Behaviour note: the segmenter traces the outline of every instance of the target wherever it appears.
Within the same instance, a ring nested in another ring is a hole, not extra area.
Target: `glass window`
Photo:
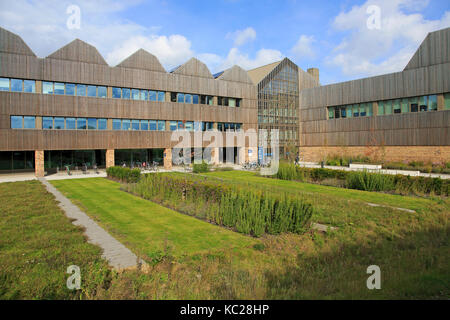
[[[338,107],[340,110],[341,118],[346,118],[346,109],[342,107]]]
[[[427,104],[427,97],[425,96],[423,96],[419,98],[419,110],[422,112],[428,111]]]
[[[153,131],[157,130],[157,124],[156,120],[149,120],[149,127],[151,131]]]
[[[101,118],[102,119],[98,119],[98,130],[107,130],[107,119]]]
[[[163,102],[165,101],[165,92],[159,91],[158,94],[158,101]]]
[[[80,130],[85,130],[87,127],[86,122],[86,118],[77,118],[77,129]]]
[[[132,99],[135,100],[139,100],[140,98],[140,90],[136,89],[132,89]]]
[[[157,101],[157,95],[156,91],[151,91],[150,89],[149,94],[149,100],[152,101]]]
[[[77,92],[77,96],[86,96],[86,92],[87,90],[86,85],[82,84],[77,84],[77,88],[76,90]]]
[[[26,92],[35,93],[35,80],[24,80],[24,92]]]
[[[51,117],[43,117],[42,120],[42,128],[45,129],[53,129],[53,118]]]
[[[416,97],[412,98],[409,98],[410,108],[411,108],[411,112],[418,112],[418,98]]]
[[[383,101],[379,101],[378,104],[378,115],[384,115],[384,103]]]
[[[196,121],[194,121],[194,131],[201,131],[202,129],[202,122]]]
[[[225,100],[221,97],[217,97],[218,101],[217,99],[218,103],[219,104],[217,105],[222,106],[224,102],[223,100]]]
[[[104,86],[98,86],[97,91],[98,91],[98,95],[97,96],[101,98],[106,98],[107,96],[107,88]]]
[[[202,95],[200,97],[200,104],[206,104],[206,96]]]
[[[184,103],[184,94],[182,93],[178,93],[177,96],[177,102],[180,103]]]
[[[14,129],[22,129],[23,127],[23,117],[21,116],[11,116],[10,121],[11,119],[11,128]]]
[[[349,119],[350,118],[353,116],[352,106],[351,105],[347,105],[346,107],[345,105],[346,111],[346,115]]]
[[[75,94],[75,84],[73,84],[67,83],[65,86],[65,91],[66,95],[69,95],[74,96]]]
[[[373,103],[371,102],[366,104],[366,108],[367,116],[373,116]]]
[[[241,99],[236,99],[236,107],[240,107],[241,103]]]
[[[428,96],[428,107],[430,111],[436,111],[437,109],[437,96],[435,95],[432,95]]]
[[[159,120],[158,123],[158,131],[165,131],[165,121],[163,120]]]
[[[329,119],[333,119],[334,117],[334,108],[330,107],[328,109],[328,117]]]
[[[236,105],[236,99],[234,98],[229,98],[228,101],[228,105],[231,107],[235,107]]]
[[[54,85],[54,93],[58,95],[64,95],[65,93],[64,87],[65,87],[64,83],[59,83],[55,82]]]
[[[113,119],[113,130],[121,130],[121,120],[119,119]]]
[[[36,126],[35,121],[35,116],[24,116],[24,128],[27,129],[35,129]]]
[[[388,100],[384,102],[385,114],[388,115],[392,114],[392,100]]]
[[[213,105],[213,97],[211,96],[206,96],[206,104],[209,105]]]
[[[10,87],[9,78],[0,78],[0,91],[9,91]]]
[[[186,121],[185,124],[185,129],[188,131],[193,131],[193,122],[191,121]]]
[[[405,98],[401,100],[401,113],[405,113],[409,112],[409,107],[408,100],[409,99]]]
[[[177,129],[177,121],[170,121],[170,131],[176,131]]]
[[[87,121],[88,129],[91,130],[96,130],[97,128],[97,119],[95,118],[88,118]]]
[[[148,120],[141,120],[140,123],[140,130],[142,130],[147,131],[149,128]]]
[[[117,87],[113,87],[112,90],[112,96],[113,98],[117,98],[120,99],[121,97],[121,95],[122,89]]]
[[[192,95],[188,94],[185,94],[185,103],[187,103],[191,104],[192,102]]]
[[[401,113],[401,100],[399,99],[397,99],[393,101],[393,113],[396,114]]]
[[[184,123],[182,121],[178,121],[178,129],[180,130],[184,129]]]
[[[43,82],[42,85],[42,90],[43,94],[53,94],[53,82]]]
[[[54,120],[54,129],[65,129],[65,119],[62,117],[55,117]]]
[[[173,102],[176,102],[177,100],[177,94],[173,92],[171,92],[170,95],[171,96],[170,98],[171,100],[169,101]]]
[[[237,131],[239,131],[241,128],[241,124],[239,123],[240,124],[235,124],[236,130]]]
[[[366,108],[366,104],[365,103],[361,103],[363,104],[360,104],[360,116],[363,117],[367,116]]]
[[[96,97],[97,95],[97,86],[88,85],[87,88],[87,96],[90,97]]]
[[[218,131],[223,131],[224,129],[223,123],[218,123]],[[335,111],[334,107],[333,109],[332,107],[333,111],[334,113]]]
[[[229,131],[230,129],[230,124],[228,123],[224,123],[224,129],[225,131]]]
[[[23,90],[23,80],[19,79],[11,79],[11,91],[16,92],[22,92]]]
[[[69,130],[75,130],[76,128],[76,119],[74,118],[66,118],[66,129]]]
[[[130,99],[130,89],[126,88],[122,88],[122,98],[125,99]]]
[[[358,117],[360,116],[359,111],[359,106],[358,104],[354,104],[353,106],[352,104],[353,117]]]
[[[140,100],[144,100],[144,101],[148,100],[148,91],[146,90],[140,90]]]
[[[444,110],[450,110],[450,93],[445,93],[444,96]]]
[[[122,130],[126,130],[127,131],[131,129],[131,121],[128,119],[123,119],[122,122]]]
[[[132,120],[131,126],[132,130],[135,130],[136,131],[140,129],[139,122],[139,120]]]

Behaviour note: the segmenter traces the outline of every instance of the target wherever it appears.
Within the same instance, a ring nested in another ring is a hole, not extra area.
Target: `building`
[[[352,156],[366,156],[384,161],[417,161],[450,162],[450,28],[429,33],[402,72],[395,73],[322,86],[319,82],[319,69],[312,68],[305,72],[288,59],[248,71],[250,77],[258,88],[258,127],[268,129],[280,129],[280,153],[285,154],[289,145],[298,147],[300,159],[306,161],[320,161],[331,155]]]
[[[44,58],[38,58],[20,37],[0,27],[0,172],[35,171],[37,176],[43,176],[45,171],[64,170],[65,166],[80,167],[84,164],[91,166],[95,163],[99,167],[159,160],[168,169],[172,164],[172,151],[179,141],[172,141],[173,133],[179,131],[188,132],[192,139],[196,132],[223,131],[245,131],[257,129],[257,100],[256,89],[245,71],[235,66],[214,77],[203,63],[194,58],[169,72],[164,69],[156,57],[143,50],[139,50],[115,67],[110,67],[94,47],[77,39]],[[252,145],[243,143],[234,147],[235,158],[226,160],[241,163],[256,157],[256,142]],[[208,141],[201,141],[193,146],[204,151],[209,150],[210,160],[216,163],[227,156],[223,141],[214,148]]]

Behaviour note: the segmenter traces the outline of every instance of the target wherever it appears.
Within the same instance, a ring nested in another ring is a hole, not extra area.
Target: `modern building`
[[[366,156],[388,161],[417,161],[450,162],[450,27],[436,32],[429,33],[402,72],[395,73],[322,86],[319,83],[319,70],[309,68],[307,74],[288,59],[248,71],[250,77],[258,89],[258,128],[279,129],[281,150],[290,144],[298,145],[301,161],[320,161],[331,155]],[[295,120],[289,116],[293,105],[299,112]],[[298,133],[292,133],[294,122],[298,127]]]
[[[143,50],[139,50],[115,67],[110,67],[94,47],[77,39],[44,58],[38,58],[19,36],[0,27],[0,172],[35,170],[37,176],[43,176],[45,171],[64,170],[65,166],[80,167],[84,164],[91,166],[95,163],[98,167],[153,161],[163,162],[165,167],[172,167],[172,149],[178,145],[178,141],[172,141],[173,133],[179,131],[188,132],[193,141],[195,132],[220,131],[244,131],[257,129],[257,96],[255,87],[244,70],[235,66],[214,77],[203,63],[193,58],[170,72],[166,71],[155,56]],[[247,144],[234,144],[235,158],[226,161],[241,162],[256,158],[256,140],[253,146],[248,138]],[[211,148],[209,141],[199,141],[194,146],[201,150],[209,149],[210,160],[216,163],[227,156],[224,141]]]

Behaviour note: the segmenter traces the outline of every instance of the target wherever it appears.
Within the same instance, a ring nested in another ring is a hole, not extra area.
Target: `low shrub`
[[[209,167],[207,163],[205,161],[201,161],[203,162],[199,164],[198,163],[194,163],[193,166],[193,173],[205,173],[209,171]]]
[[[391,191],[395,189],[394,181],[393,176],[386,175],[375,173],[370,173],[366,171],[350,171],[346,176],[346,187],[351,189],[355,189],[367,191]]]
[[[114,166],[106,169],[107,177],[121,182],[130,183],[135,183],[139,181],[141,174],[139,169],[138,168],[132,169],[126,167]]]
[[[258,190],[253,190],[236,185],[224,185],[208,179],[199,180],[199,178],[166,174],[147,174],[137,184],[127,185],[127,190],[146,199],[161,203],[169,203],[175,209],[220,225],[228,227],[239,232],[259,237],[265,233],[274,234],[285,232],[302,233],[309,227],[310,219],[313,213],[313,208],[311,204],[295,197],[286,195],[280,196]]]

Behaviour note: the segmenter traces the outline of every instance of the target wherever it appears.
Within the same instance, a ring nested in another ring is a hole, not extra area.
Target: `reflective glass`
[[[161,120],[159,120],[158,123],[158,131],[165,131],[165,121]]]
[[[122,88],[122,98],[125,99],[130,99],[130,89],[126,88]]]
[[[42,85],[42,93],[45,94],[53,94],[53,82],[43,82]]]
[[[199,96],[197,95],[193,95],[192,98],[192,103],[194,104],[198,104],[199,102]]]
[[[436,111],[437,109],[437,96],[435,95],[432,95],[428,96],[428,106],[430,111]]]
[[[101,118],[102,119],[98,119],[98,130],[107,130],[107,119]]]
[[[71,96],[75,95],[75,84],[73,84],[67,83],[65,86],[65,94],[67,95],[71,95]]]
[[[77,96],[86,96],[86,85],[82,84],[78,84],[77,87]]]
[[[24,80],[24,92],[36,93],[35,92],[35,80]]]
[[[132,130],[139,130],[139,120],[132,120]]]
[[[43,117],[42,120],[42,128],[45,129],[53,129],[53,118],[51,117]]]
[[[21,116],[11,116],[10,121],[11,119],[11,128],[14,129],[21,129],[23,128],[23,124],[22,123],[23,117]]]
[[[75,130],[76,128],[76,119],[74,118],[66,118],[66,129],[69,130]]]
[[[107,96],[107,88],[104,86],[99,86],[97,89],[98,93],[97,94],[98,97],[102,98],[106,98]]]
[[[156,91],[149,91],[149,100],[152,101],[157,101],[157,95]]]
[[[36,126],[35,121],[35,116],[24,116],[24,128],[27,129],[35,129]]]
[[[86,118],[77,118],[77,129],[80,130],[85,130],[87,128],[86,123]]]
[[[149,120],[149,127],[151,131],[153,131],[157,130],[157,124],[156,120]]]
[[[193,131],[193,122],[191,121],[186,121],[185,124],[185,129],[188,131]]]
[[[148,99],[148,91],[146,90],[141,90],[140,93],[140,100],[142,100],[147,101]]]
[[[65,119],[62,117],[55,117],[54,120],[54,129],[64,129],[65,127]]]
[[[96,97],[97,95],[97,86],[88,85],[87,88],[87,96],[90,97]]]
[[[88,129],[91,130],[96,130],[97,128],[97,119],[95,118],[89,118],[87,119]]]
[[[236,105],[236,99],[234,98],[229,98],[228,103],[229,106],[231,107],[235,107]]]
[[[65,87],[64,83],[59,83],[55,82],[54,85],[54,93],[58,95],[64,95],[65,93],[64,87]]]
[[[121,119],[113,119],[113,130],[121,130]]]
[[[140,123],[140,130],[142,130],[147,131],[149,128],[148,120],[141,120]]]
[[[137,89],[132,89],[132,99],[135,100],[139,100],[140,98],[140,91]]]
[[[115,98],[121,98],[121,93],[122,89],[117,87],[113,87],[112,90],[112,97]]]
[[[184,103],[184,94],[182,93],[178,93],[177,96],[177,102],[180,103]]]
[[[9,91],[10,87],[9,78],[0,78],[0,91]]]
[[[190,103],[188,104],[192,103],[192,95],[188,94],[186,94],[185,97],[185,103]]]
[[[23,90],[23,80],[19,79],[11,79],[11,91],[16,92],[22,92]]]
[[[165,92],[159,91],[158,94],[158,101],[163,102],[165,101]]]
[[[177,121],[170,121],[170,131],[176,131],[177,129]]]
[[[122,122],[122,130],[128,131],[129,129],[130,131],[131,125],[131,121],[128,119],[123,119]]]

